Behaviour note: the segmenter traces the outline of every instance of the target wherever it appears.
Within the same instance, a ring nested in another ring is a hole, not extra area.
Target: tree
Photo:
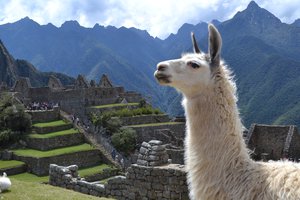
[[[136,145],[136,139],[137,137],[136,132],[134,129],[130,128],[122,128],[116,133],[111,136],[112,143],[116,149],[125,153],[128,154],[134,150]]]
[[[29,114],[25,112],[25,110],[24,106],[16,101],[15,100],[12,95],[6,94],[1,94],[0,101],[0,144],[3,144],[16,141],[18,139],[25,133],[28,132],[31,128],[31,117]]]

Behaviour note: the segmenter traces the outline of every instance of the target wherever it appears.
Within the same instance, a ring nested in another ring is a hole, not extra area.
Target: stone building
[[[99,86],[95,85],[91,86],[87,80],[82,75],[78,75],[75,85],[69,86],[63,86],[58,78],[52,77],[49,78],[48,86],[44,87],[32,87],[28,78],[19,78],[12,89],[12,91],[17,93],[20,100],[26,104],[33,102],[49,102],[58,103],[62,109],[70,113],[82,112],[84,107],[96,105],[118,103],[124,99],[128,102],[139,102],[142,98],[141,94],[134,92],[125,91],[124,87],[117,86],[113,86],[111,82],[107,76],[103,75]]]
[[[280,126],[278,125],[272,125],[252,124],[247,135],[245,139],[247,145],[249,149],[253,151],[252,157],[256,160],[277,160],[284,159],[288,158],[299,162],[300,156],[300,136],[296,126],[290,125],[284,125]]]

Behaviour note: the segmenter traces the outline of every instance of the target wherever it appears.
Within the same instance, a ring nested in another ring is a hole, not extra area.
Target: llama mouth
[[[158,81],[160,84],[167,84],[171,83],[170,78],[172,77],[170,76],[158,73],[155,73],[155,77]]]

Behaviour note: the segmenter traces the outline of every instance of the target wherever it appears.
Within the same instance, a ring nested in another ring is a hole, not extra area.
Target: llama
[[[236,86],[230,71],[221,59],[220,55],[222,43],[221,37],[217,29],[210,23],[208,27],[209,33],[209,54],[202,53],[192,32],[192,40],[194,53],[185,54],[179,59],[163,61],[157,64],[157,69],[154,75],[160,84],[173,87],[180,91],[183,95],[183,99],[182,104],[184,108],[186,117],[185,160],[190,196],[192,200],[281,200],[291,199],[292,200],[300,199],[300,165],[295,163],[285,161],[264,163],[251,160],[247,149],[242,137],[243,128],[237,107]]]
[[[11,187],[11,182],[9,178],[8,178],[6,173],[4,172],[2,177],[0,177],[0,193],[7,190]]]

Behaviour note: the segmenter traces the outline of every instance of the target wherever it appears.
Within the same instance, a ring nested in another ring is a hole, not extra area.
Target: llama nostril
[[[167,67],[168,66],[164,64],[160,64],[159,66],[158,64],[157,70],[160,71],[164,71]]]

